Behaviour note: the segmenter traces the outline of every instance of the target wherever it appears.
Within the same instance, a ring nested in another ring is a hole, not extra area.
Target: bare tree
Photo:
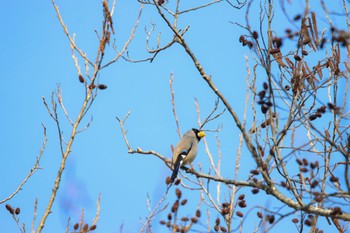
[[[172,41],[164,42],[161,36],[157,37],[155,49],[151,49],[150,43],[155,24],[147,34],[146,43],[150,57],[139,61],[152,61],[160,57],[162,52],[176,45],[180,46],[193,63],[193,67],[198,71],[198,78],[205,82],[227,110],[232,120],[231,124],[236,126],[240,132],[240,143],[235,156],[234,177],[222,177],[221,165],[224,161],[221,151],[219,135],[216,140],[218,150],[215,157],[204,140],[205,147],[210,163],[209,174],[200,167],[196,169],[183,167],[189,175],[182,174],[184,179],[176,181],[185,189],[200,190],[201,200],[208,207],[207,218],[207,231],[224,232],[243,231],[247,222],[245,215],[250,215],[253,211],[258,215],[254,231],[266,232],[282,221],[291,221],[296,227],[297,231],[302,232],[305,227],[311,227],[310,232],[323,232],[317,227],[324,222],[333,224],[334,231],[345,232],[350,220],[349,206],[350,202],[349,164],[350,148],[349,121],[349,58],[350,38],[348,12],[349,2],[345,0],[337,1],[343,7],[339,10],[330,9],[326,2],[320,0],[315,7],[306,0],[298,15],[290,16],[287,9],[291,2],[281,0],[278,5],[272,0],[257,3],[253,1],[214,1],[190,7],[182,1],[169,2],[160,0],[137,1],[158,12],[160,22],[165,22],[171,34]],[[180,26],[179,20],[185,15],[218,4],[233,8],[233,12],[245,10],[245,24],[233,22],[236,27],[244,29],[245,33],[238,38],[239,42],[250,51],[250,56],[247,60],[247,86],[244,115],[241,119],[232,103],[218,87],[185,38],[191,25]],[[181,202],[181,190],[176,188],[176,199],[166,219],[159,222],[174,232],[188,232],[198,220],[200,213],[191,218],[179,218],[178,209],[188,201]],[[133,149],[128,141],[125,128],[125,121],[128,115],[122,120],[118,118],[129,153],[152,154],[164,161],[165,166],[172,167],[170,159],[153,150]],[[245,197],[247,192],[254,194],[263,192],[273,200],[273,206],[263,206]],[[239,179],[238,173],[242,170],[242,153],[248,153],[251,159],[250,172],[244,180]],[[174,98],[174,92],[171,88],[173,111],[178,134],[181,135]],[[290,23],[281,29],[276,12],[283,12],[278,17],[285,17]],[[296,138],[301,134],[307,136],[307,142],[300,145]],[[197,102],[198,124],[202,126],[199,106]],[[221,215],[215,222],[208,219],[216,213]],[[336,25],[331,21],[334,17],[341,21],[340,25]],[[258,17],[251,15],[252,10],[260,12]],[[248,211],[244,211],[248,201],[252,207]],[[235,218],[241,218],[240,224],[233,223]],[[168,191],[172,184],[167,177]],[[327,20],[320,27],[321,18]],[[170,84],[172,89],[173,78],[171,74]],[[127,56],[128,61],[136,61]],[[183,9],[182,4],[189,8]],[[220,117],[215,120],[220,123]]]
[[[60,86],[52,93],[50,103],[43,97],[43,103],[46,108],[48,113],[55,123],[57,128],[61,159],[57,172],[57,175],[51,188],[52,191],[42,216],[37,216],[37,199],[34,205],[34,214],[30,232],[42,232],[52,211],[52,207],[56,199],[58,191],[60,187],[63,174],[65,170],[67,161],[71,153],[71,149],[78,134],[88,129],[91,124],[92,117],[85,126],[82,126],[88,112],[93,104],[99,93],[107,88],[106,84],[101,83],[100,71],[117,62],[127,49],[134,37],[137,26],[138,26],[143,6],[141,5],[139,13],[131,30],[128,38],[123,45],[116,44],[116,37],[114,29],[113,17],[116,1],[109,3],[103,0],[101,6],[103,15],[102,24],[100,31],[96,31],[96,37],[99,41],[95,56],[87,54],[76,42],[76,35],[69,32],[68,27],[65,23],[57,5],[55,0],[51,0],[52,4],[56,13],[58,19],[68,40],[71,49],[73,62],[77,71],[77,79],[84,87],[85,95],[77,115],[73,117],[65,104]],[[70,218],[68,221],[66,232],[90,232],[96,230],[96,225],[99,219],[100,205],[100,196],[97,202],[97,208],[95,217],[89,225],[84,218],[84,210],[82,210],[81,216],[81,220],[72,227],[70,225]],[[0,203],[4,203],[10,200],[20,191],[22,187],[29,179],[40,167],[40,161],[45,149],[47,140],[46,135],[46,128],[43,124],[44,132],[44,140],[39,154],[33,167],[18,187],[12,194],[0,201]],[[21,224],[17,215],[20,215],[20,207],[14,208],[9,204],[6,204],[6,208],[13,217],[21,232],[26,232],[25,223]],[[112,58],[104,59],[108,49],[114,50]],[[68,135],[63,135],[63,127],[67,126],[66,122],[70,126],[64,130],[72,132]],[[35,230],[36,219],[40,219],[38,225]],[[50,189],[49,184],[46,188]],[[73,228],[73,231],[69,230]]]
[[[308,227],[310,232],[322,232],[322,223],[330,224],[334,231],[346,232],[350,220],[349,205],[350,199],[349,162],[350,150],[349,119],[349,70],[350,45],[349,0],[337,0],[342,7],[334,9],[322,0],[316,3],[305,0],[299,14],[291,16],[288,10],[291,1],[215,0],[198,3],[181,1],[147,0],[138,0],[140,11],[128,38],[121,47],[117,46],[113,16],[116,2],[102,1],[103,20],[101,29],[95,33],[99,43],[94,56],[88,55],[76,42],[76,35],[70,33],[54,0],[52,1],[57,17],[69,42],[78,80],[84,88],[85,95],[77,115],[73,117],[66,106],[60,86],[52,93],[50,102],[43,98],[44,106],[56,125],[61,157],[57,172],[49,200],[42,215],[37,217],[37,199],[34,205],[34,211],[31,232],[42,232],[48,220],[58,193],[72,146],[79,134],[89,128],[91,120],[84,126],[83,122],[99,93],[108,87],[101,82],[100,72],[121,59],[131,62],[152,62],[161,57],[162,53],[177,45],[180,52],[189,58],[200,79],[207,84],[213,97],[212,106],[210,113],[203,113],[200,100],[195,100],[195,108],[198,118],[198,128],[215,133],[217,137],[209,137],[203,140],[205,150],[209,163],[208,167],[200,166],[182,167],[181,178],[173,183],[169,177],[165,178],[166,190],[153,208],[148,198],[147,205],[150,213],[140,228],[139,232],[153,232],[152,227],[157,216],[167,211],[166,219],[161,219],[158,224],[172,232],[200,231],[205,232],[242,232],[246,229],[256,232],[268,232],[277,225],[286,222],[295,225],[297,231],[302,232]],[[192,24],[180,21],[186,16],[206,9],[215,18],[214,8],[219,6],[243,15],[245,23],[233,22],[226,24],[244,31],[232,47],[238,43],[247,49],[246,64],[246,74],[242,75],[246,83],[245,96],[241,99],[244,104],[243,116],[239,116],[237,107],[218,86],[224,79],[218,80],[206,71],[211,69],[201,63],[201,58],[194,51],[191,43],[187,43]],[[151,28],[145,34],[147,57],[139,59],[128,55],[129,46],[134,37],[144,7],[153,10],[159,21],[152,21]],[[20,208],[7,204],[40,167],[40,160],[46,147],[46,129],[44,125],[44,140],[34,165],[28,174],[12,193],[0,201],[12,216],[20,231],[25,232],[27,227],[19,221]],[[139,147],[135,149],[127,136],[127,124],[130,111],[123,117],[117,117],[128,153],[157,156],[171,170],[173,166],[171,159],[153,149],[145,150]],[[223,153],[221,133],[223,116],[229,116],[230,124],[239,130],[238,145],[234,152],[227,155]],[[83,209],[80,221],[71,226],[69,219],[65,232],[84,232],[95,231],[100,214],[100,198],[98,198],[95,218],[89,223],[85,220]],[[177,133],[181,138],[181,130],[174,85],[174,74],[170,73],[171,104]],[[188,204],[195,202],[185,197],[190,192],[197,192],[200,198],[193,209],[187,209]],[[168,29],[154,39],[155,25],[164,23]],[[254,195],[262,195],[271,200],[271,205],[264,205],[254,200]],[[235,161],[228,174],[224,169],[228,158]],[[106,60],[107,47],[114,49],[112,59]],[[63,122],[68,122],[70,134],[63,135]],[[280,26],[277,20],[283,16],[290,24]],[[166,203],[172,196],[174,190],[175,198],[172,204]],[[307,140],[302,143],[297,138],[302,134]],[[216,145],[215,153],[211,147],[211,143]],[[171,39],[164,42],[165,37]]]

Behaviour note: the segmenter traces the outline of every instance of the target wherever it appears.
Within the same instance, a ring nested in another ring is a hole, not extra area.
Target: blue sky
[[[90,223],[94,216],[97,198],[101,192],[101,218],[98,224],[98,232],[119,232],[122,225],[124,232],[137,232],[148,213],[146,205],[147,194],[155,204],[165,191],[164,180],[171,172],[159,159],[148,155],[128,155],[116,117],[123,117],[130,109],[131,115],[126,123],[130,144],[135,148],[151,149],[171,158],[170,146],[178,141],[170,100],[169,79],[170,73],[174,73],[174,85],[178,114],[182,132],[197,125],[194,97],[198,99],[203,116],[209,113],[216,98],[203,81],[182,49],[177,45],[159,54],[153,63],[129,63],[122,60],[102,71],[99,80],[109,87],[100,92],[88,115],[94,116],[90,129],[78,135],[72,149],[52,213],[49,217],[44,232],[63,232],[70,216],[72,224],[79,221],[81,209],[85,209],[86,220]],[[11,194],[32,167],[39,152],[43,138],[42,123],[47,127],[47,146],[40,164],[41,168],[9,203],[15,207],[21,207],[20,221],[25,223],[28,232],[32,221],[34,200],[38,197],[38,218],[43,214],[59,166],[60,154],[56,127],[43,105],[42,96],[49,102],[51,94],[59,84],[62,90],[64,102],[72,118],[75,119],[84,98],[84,89],[78,80],[78,76],[71,58],[69,44],[50,1],[7,1],[0,4],[0,19],[2,31],[0,47],[2,52],[0,56],[2,89],[0,93],[0,104],[2,111],[0,122],[2,153],[0,188],[0,200]],[[229,22],[244,23],[245,12],[232,9],[225,2],[184,16],[180,21],[180,26],[192,25],[185,38],[205,68],[236,110],[239,116],[243,116],[246,70],[244,55],[249,55],[250,51],[239,44],[238,37],[245,31]],[[102,20],[101,1],[57,1],[60,11],[71,34],[76,32],[77,44],[91,57],[95,57],[98,43],[94,29],[99,30]],[[145,27],[150,28],[150,22],[157,23],[156,32],[162,32],[164,43],[169,36],[169,30],[152,7],[145,7],[135,38],[129,49],[133,59],[142,59],[148,56],[145,47]],[[239,133],[231,118],[227,114],[207,126],[213,129],[222,124],[223,129],[220,135],[223,155],[227,157],[227,168],[222,173],[232,178],[234,172],[229,169],[234,163],[234,156],[237,150]],[[118,47],[122,46],[128,36],[138,14],[139,4],[135,1],[120,0],[117,4],[114,19]],[[17,226],[3,207],[0,211],[0,224],[8,232],[18,232]],[[216,157],[215,133],[208,133],[206,138]],[[63,131],[67,139],[71,130],[64,116],[60,111]],[[208,167],[202,144],[195,165],[199,162]],[[192,204],[196,205],[199,199],[199,192],[187,192]],[[302,3],[298,3],[288,11],[297,13]],[[242,168],[242,178],[252,168],[248,166]],[[265,204],[270,202],[266,196],[258,195]],[[105,57],[112,57],[114,53],[111,47]],[[82,125],[87,124],[91,116],[87,116]],[[161,226],[154,222],[155,232]],[[172,191],[168,199],[171,204],[173,196]],[[282,17],[277,10],[276,17]]]

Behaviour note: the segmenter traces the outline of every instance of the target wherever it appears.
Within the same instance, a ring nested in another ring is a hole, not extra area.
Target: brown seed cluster
[[[247,37],[243,35],[242,34],[239,38],[239,42],[242,43],[242,46],[247,46],[251,49],[253,47],[253,43],[245,38]]]
[[[20,209],[19,207],[15,208],[13,208],[10,204],[6,204],[5,207],[10,214],[15,215],[19,215],[21,210]]]
[[[175,192],[176,199],[173,204],[170,211],[167,216],[167,220],[160,220],[160,225],[164,225],[165,226],[174,232],[189,232],[193,224],[199,223],[198,222],[198,220],[201,216],[201,212],[198,208],[195,213],[192,217],[185,216],[179,217],[178,218],[180,206],[184,206],[188,203],[187,199],[182,199],[183,195],[182,191],[178,188],[177,189],[176,187]],[[182,181],[178,179],[177,179],[174,184],[177,185]],[[167,177],[166,182],[167,180],[167,185],[169,181],[170,177]],[[176,224],[180,221],[181,226]]]
[[[222,232],[227,232],[227,230],[224,226],[220,226],[220,218],[217,218],[215,222],[214,231],[217,232],[221,231]]]
[[[224,216],[230,213],[230,204],[228,203],[222,203],[222,207],[221,214]]]
[[[321,106],[321,107],[317,109],[315,113],[310,115],[309,118],[310,121],[316,120],[317,118],[321,118],[322,116],[326,111],[326,106]]]
[[[266,215],[265,218],[265,220],[271,224],[273,224],[275,220],[275,216],[273,215]]]
[[[94,225],[89,226],[89,224],[85,223],[84,225],[77,223],[75,223],[73,227],[74,231],[76,231],[80,233],[87,233],[93,231],[97,228],[97,225],[93,224]]]
[[[263,90],[258,93],[259,99],[258,104],[261,105],[261,110],[263,114],[266,114],[268,110],[272,105],[272,104],[269,99],[270,99],[270,97],[268,93],[269,89],[269,87],[267,83],[265,81],[263,84]]]

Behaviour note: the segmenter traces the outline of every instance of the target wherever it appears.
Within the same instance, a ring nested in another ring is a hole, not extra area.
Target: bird
[[[171,180],[174,181],[178,175],[179,169],[181,166],[192,163],[194,160],[197,154],[198,150],[198,142],[206,135],[204,131],[193,128],[192,128],[185,133],[176,146],[173,152],[172,161],[172,162],[174,166],[173,172],[171,176]]]

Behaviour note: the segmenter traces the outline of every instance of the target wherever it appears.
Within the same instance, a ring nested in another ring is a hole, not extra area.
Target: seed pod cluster
[[[217,232],[221,231],[222,232],[227,232],[227,229],[223,226],[220,225],[220,218],[217,218],[215,222],[214,231]]]
[[[199,219],[201,216],[201,212],[198,208],[195,213],[192,217],[185,216],[181,217],[178,217],[179,213],[179,208],[187,204],[187,199],[182,199],[183,197],[183,193],[179,188],[175,188],[175,193],[176,199],[171,207],[170,211],[167,216],[167,220],[161,220],[159,221],[160,225],[163,225],[168,228],[174,232],[189,232],[193,224],[194,224],[198,223]],[[181,180],[177,179],[174,184],[176,185],[180,184]],[[177,225],[179,221],[181,222],[181,226]]]
[[[315,113],[310,115],[309,118],[310,121],[317,120],[315,119],[320,118],[322,117],[322,113],[323,115],[326,111],[326,106],[322,105],[324,106],[321,106],[321,107],[317,109]]]
[[[5,207],[10,214],[15,215],[19,215],[21,210],[19,207],[15,208],[13,208],[10,204],[6,204]]]
[[[266,114],[268,110],[272,105],[272,104],[269,100],[269,95],[267,94],[269,90],[269,87],[267,83],[265,81],[263,84],[263,90],[258,93],[259,99],[258,104],[261,105],[261,110],[263,114]]]
[[[239,42],[242,43],[242,46],[247,46],[251,49],[253,47],[253,43],[245,38],[247,37],[243,35],[242,34],[239,38]]]

